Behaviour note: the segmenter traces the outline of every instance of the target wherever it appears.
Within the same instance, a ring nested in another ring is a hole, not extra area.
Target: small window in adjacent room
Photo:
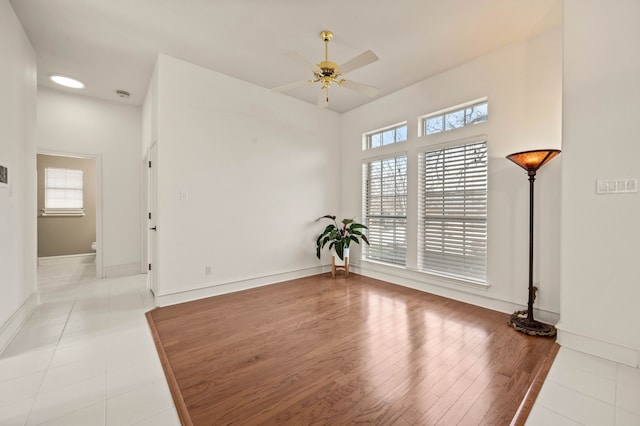
[[[485,99],[481,101],[469,104],[457,106],[444,111],[427,115],[422,117],[422,135],[430,135],[488,121],[488,103]]]
[[[67,216],[84,215],[83,190],[83,171],[75,169],[45,168],[44,186],[45,184],[43,215],[62,215]]]
[[[407,123],[402,123],[402,124],[379,130],[374,131],[365,135],[364,149],[371,149],[389,145],[407,140]]]

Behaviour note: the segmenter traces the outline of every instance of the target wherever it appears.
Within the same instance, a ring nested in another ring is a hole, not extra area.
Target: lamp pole
[[[527,311],[515,311],[509,319],[509,324],[518,331],[531,335],[553,337],[556,333],[556,328],[552,325],[550,325],[534,320],[533,307],[536,295],[536,289],[533,284],[534,246],[534,183],[537,170],[544,164],[560,153],[560,150],[549,149],[544,150],[526,151],[509,155],[507,158],[527,171],[529,182],[530,191],[529,204],[529,257],[528,296]]]
[[[528,293],[528,305],[527,318],[530,322],[534,321],[533,312],[533,305],[535,298],[535,290],[533,284],[533,270],[534,262],[533,264],[534,248],[534,184],[536,171],[528,171],[530,188],[529,215],[529,260]]]

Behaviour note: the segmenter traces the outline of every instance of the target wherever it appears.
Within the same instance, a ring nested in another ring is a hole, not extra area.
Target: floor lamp
[[[509,155],[506,158],[510,160],[528,172],[530,186],[529,225],[529,271],[528,294],[528,303],[526,311],[516,311],[510,318],[508,322],[512,327],[518,331],[531,335],[552,337],[556,335],[556,329],[553,325],[549,325],[535,320],[533,314],[533,304],[535,300],[537,288],[533,286],[533,257],[534,253],[533,249],[534,231],[534,186],[535,176],[538,169],[560,153],[560,150],[550,149],[539,150],[520,152]]]

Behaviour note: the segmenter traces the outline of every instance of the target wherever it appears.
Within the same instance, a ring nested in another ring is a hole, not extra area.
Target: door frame
[[[102,193],[103,189],[102,180],[102,156],[99,154],[87,154],[41,149],[37,149],[37,154],[65,157],[89,159],[95,160],[96,164],[96,222],[95,226],[96,232],[96,258],[95,262],[96,268],[96,278],[104,278],[103,261],[103,210]],[[36,217],[36,228],[37,226],[37,215]],[[38,256],[36,251],[36,261]]]
[[[148,265],[150,261],[150,251],[149,228],[150,228],[148,216],[150,212],[150,166],[149,168],[150,149],[147,147],[147,152],[142,160],[142,167],[141,171],[142,175],[142,200],[143,202],[141,220],[142,237],[141,252],[141,274],[149,274]],[[150,289],[149,279],[147,276],[147,288]]]
[[[147,149],[147,152],[143,160],[143,181],[145,210],[142,216],[143,230],[143,267],[147,276],[147,287],[157,299],[158,260],[157,257],[157,231],[151,232],[151,228],[155,228],[157,225],[158,214],[157,209],[157,178],[158,156],[158,147],[157,140],[154,140]],[[151,270],[147,269],[149,264],[151,264]],[[151,218],[148,217],[150,212]]]

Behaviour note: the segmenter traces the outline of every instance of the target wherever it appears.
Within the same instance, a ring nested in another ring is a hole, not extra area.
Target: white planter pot
[[[345,248],[343,252],[343,260],[336,254],[334,250],[332,250],[332,276],[335,277],[337,270],[345,270],[345,276],[347,276],[349,272],[349,248]]]
[[[343,259],[339,259],[341,258],[336,254],[334,249],[331,250],[331,253],[334,259],[333,263],[337,266],[343,266],[347,263],[349,256],[349,248],[345,248],[343,254]]]

